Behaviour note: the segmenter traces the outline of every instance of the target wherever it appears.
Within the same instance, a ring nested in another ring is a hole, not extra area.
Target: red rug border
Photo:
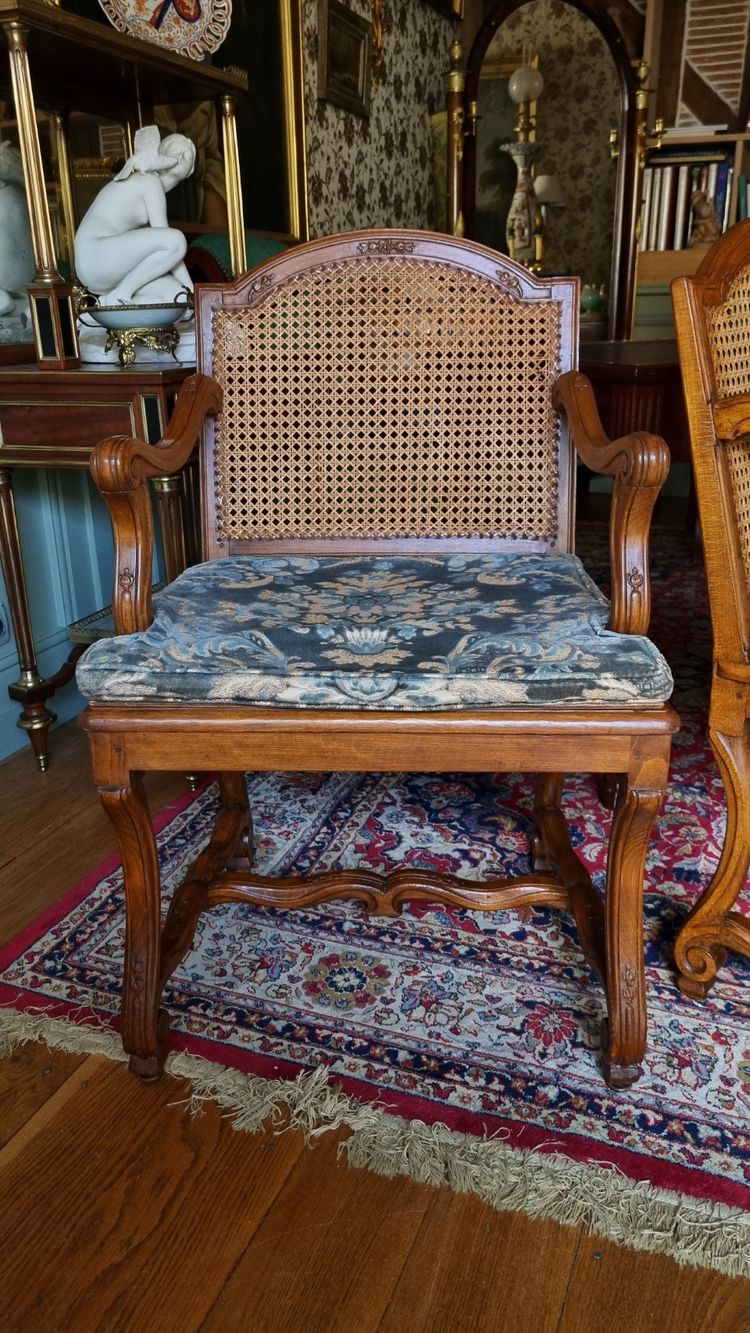
[[[580,1164],[612,1166],[630,1178],[670,1192],[712,1202],[722,1202],[750,1213],[750,1188],[704,1171],[663,1163],[654,1171],[654,1160],[629,1150],[596,1143],[580,1135],[528,1125],[500,1116],[439,1106],[415,1094],[374,1091],[369,1084],[348,1076],[333,1074],[330,1081],[344,1092],[365,1103],[377,1106],[386,1113],[445,1127],[475,1137],[498,1135],[500,1142],[509,1148],[550,1154],[559,1153]],[[183,1052],[243,1073],[265,1078],[291,1080],[315,1067],[275,1059],[259,1053],[235,1051],[221,1043],[173,1030],[169,1050]],[[42,1000],[41,996],[0,983],[0,1008],[11,1007],[18,1011],[100,1027],[104,1030],[119,1031],[119,1019],[88,1007],[78,1007],[68,1002]],[[229,1049],[232,1059],[217,1055]]]
[[[385,1113],[415,1119],[476,1137],[497,1135],[507,1147],[549,1154],[560,1153],[579,1163],[612,1166],[628,1177],[677,1194],[714,1202],[720,1201],[750,1213],[750,1187],[695,1168],[659,1162],[627,1149],[594,1142],[583,1136],[519,1123],[512,1118],[448,1107],[411,1093],[385,1093],[356,1078],[333,1073],[332,1082],[344,1092],[365,1103],[378,1105]],[[240,1072],[266,1078],[294,1079],[299,1073],[311,1070],[308,1066],[254,1052],[243,1052],[207,1038],[193,1036],[174,1030],[169,1049],[195,1055]],[[112,853],[0,949],[0,968],[5,968],[78,905],[101,880],[114,872],[121,864],[119,853]],[[65,1001],[52,1001],[0,981],[0,1008],[11,1007],[19,1011],[93,1025],[119,1031],[119,1018]],[[188,791],[165,806],[153,820],[157,836],[204,792],[214,779],[207,774],[194,791]]]

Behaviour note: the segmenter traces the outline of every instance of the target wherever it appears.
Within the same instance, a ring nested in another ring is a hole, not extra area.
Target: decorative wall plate
[[[199,59],[218,48],[226,37],[231,17],[231,0],[99,0],[100,5],[112,25],[120,31],[160,45],[180,54]]]

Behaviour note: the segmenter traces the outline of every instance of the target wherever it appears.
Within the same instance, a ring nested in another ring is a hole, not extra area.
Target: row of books
[[[680,250],[688,245],[694,222],[692,198],[696,191],[703,191],[714,204],[714,213],[723,232],[729,223],[733,178],[733,169],[730,158],[723,152],[711,150],[702,153],[692,150],[689,155],[677,151],[664,156],[654,153],[644,171],[639,248],[643,250]]]
[[[745,220],[750,216],[750,185],[746,173],[740,173],[738,180],[737,209],[736,218],[737,222]]]

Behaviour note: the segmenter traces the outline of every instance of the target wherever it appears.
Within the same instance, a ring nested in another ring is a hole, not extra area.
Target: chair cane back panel
[[[322,244],[301,262],[292,254],[281,264],[268,263],[221,301],[207,288],[201,303],[205,369],[223,386],[223,408],[215,424],[211,448],[214,534],[219,549],[237,549],[267,542],[358,542],[438,539],[527,542],[541,550],[568,545],[570,457],[551,398],[552,383],[572,359],[574,307],[570,279],[555,293],[494,253],[486,272],[473,270],[456,242],[427,236],[380,243],[369,238]]]
[[[747,354],[750,343],[750,265],[739,272],[719,304],[706,306],[706,328],[717,398],[726,399],[750,392],[750,359]],[[722,449],[736,518],[735,530],[748,588],[750,590],[750,436],[724,442]]]
[[[722,398],[750,392],[750,360],[747,355],[750,342],[750,265],[740,271],[730,285],[720,304],[706,307],[706,321],[717,395]]]
[[[724,445],[724,454],[735,513],[737,539],[745,573],[747,587],[750,591],[750,438],[746,437],[736,441],[728,442]]]

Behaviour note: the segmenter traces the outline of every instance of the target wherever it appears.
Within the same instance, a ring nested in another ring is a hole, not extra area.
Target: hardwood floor
[[[678,1267],[666,1258],[638,1255],[573,1229],[493,1211],[474,1198],[352,1170],[336,1160],[336,1135],[325,1136],[308,1149],[299,1134],[236,1134],[213,1106],[193,1121],[179,1104],[183,1090],[173,1078],[144,1086],[110,1061],[27,1046],[0,1064],[0,1329],[4,1333],[111,1333],[115,1330],[161,1333],[218,1330],[228,1333],[454,1333],[646,1333],[746,1333],[750,1328],[750,1282]],[[111,831],[93,796],[83,738],[74,725],[53,733],[51,769],[38,775],[27,749],[0,766],[0,941],[8,940],[113,849]],[[150,783],[154,809],[183,790],[182,780],[164,777]]]

